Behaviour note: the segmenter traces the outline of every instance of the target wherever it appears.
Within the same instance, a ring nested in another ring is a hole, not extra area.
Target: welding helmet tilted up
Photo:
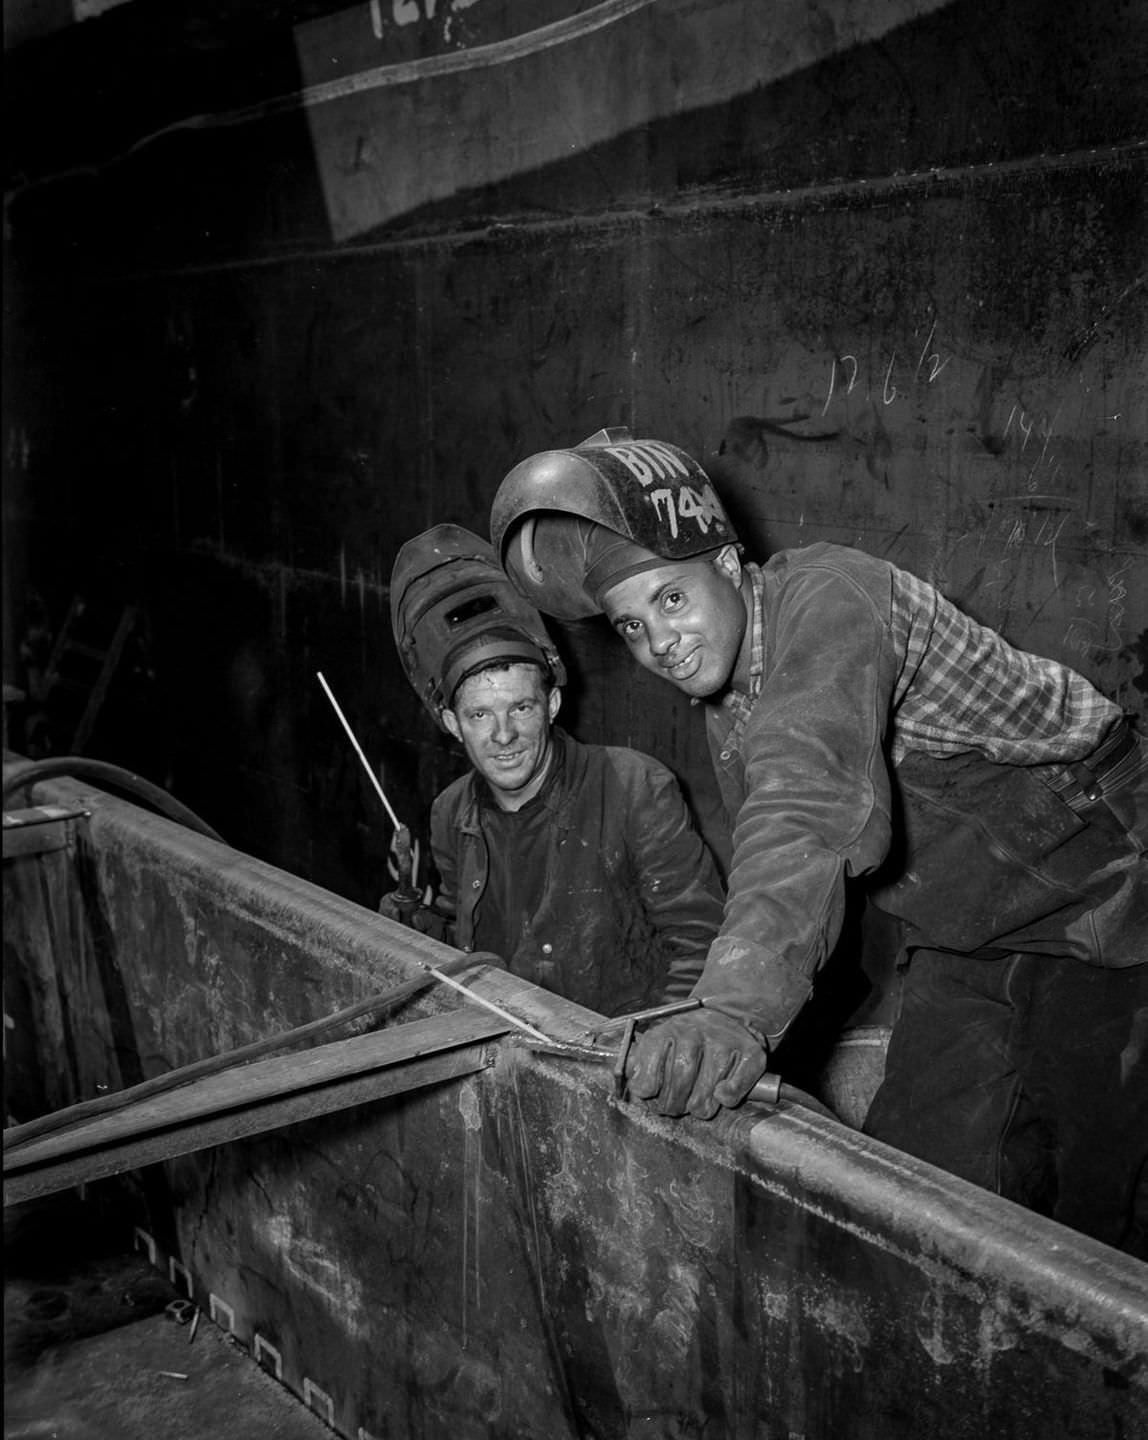
[[[565,669],[537,610],[517,593],[502,570],[488,541],[458,525],[440,524],[406,542],[395,559],[390,588],[392,628],[400,659],[412,687],[440,725],[443,710],[451,707],[455,691],[462,680],[491,664],[533,662],[551,673],[555,686],[565,684]]]
[[[656,564],[703,557],[739,540],[704,469],[683,450],[660,440],[634,439],[626,428],[603,429],[575,447],[541,452],[522,461],[506,475],[495,496],[490,517],[493,547],[519,592],[545,613],[563,620],[581,619],[602,611],[599,597],[609,585]]]

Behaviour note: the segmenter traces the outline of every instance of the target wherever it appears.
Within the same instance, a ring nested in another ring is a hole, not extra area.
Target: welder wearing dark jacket
[[[697,980],[721,917],[721,898],[712,867],[670,771],[653,758],[627,748],[582,745],[555,727],[549,771],[539,793],[516,812],[501,809],[490,786],[476,770],[454,782],[434,802],[431,820],[432,851],[442,883],[434,908],[452,921],[451,939],[460,949],[492,951],[502,956],[512,972],[607,1015],[619,1014],[686,997]]]
[[[711,752],[734,832],[725,918],[694,994],[704,1006],[650,1028],[636,1046],[630,1089],[665,1113],[707,1117],[742,1100],[804,1003],[841,930],[847,877],[869,877],[871,900],[904,921],[906,966],[884,1079],[865,1124],[879,1138],[1116,1244],[1143,1253],[1148,1241],[1148,751],[1118,707],[1067,666],[1017,650],[910,573],[851,548],[822,544],[777,554],[763,567],[743,562],[737,537],[702,467],[677,447],[605,430],[579,446],[530,457],[507,475],[492,507],[492,538],[519,589],[544,611],[567,620],[605,612],[637,661],[706,706]]]
[[[517,974],[603,1014],[614,1015],[684,997],[696,981],[722,917],[722,890],[714,862],[695,828],[676,780],[664,764],[628,748],[581,745],[554,725],[566,673],[536,609],[515,594],[487,542],[455,525],[440,525],[404,545],[395,563],[391,586],[392,619],[399,652],[410,681],[440,725],[461,743],[473,768],[439,795],[432,806],[430,843],[442,886],[430,905],[412,904],[409,896],[385,896],[379,909],[462,949],[494,952]]]

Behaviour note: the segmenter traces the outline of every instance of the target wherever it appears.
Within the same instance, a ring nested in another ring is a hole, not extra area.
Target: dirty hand
[[[639,1036],[625,1068],[632,1096],[649,1101],[662,1115],[679,1116],[687,1113],[701,1119],[712,1119],[721,1106],[736,1107],[766,1071],[768,1060],[766,1049],[744,1024],[720,1012],[700,1009],[662,1021]]]

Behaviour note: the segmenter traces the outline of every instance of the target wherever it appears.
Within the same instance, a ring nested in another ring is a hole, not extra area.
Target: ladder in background
[[[102,644],[102,632],[82,623],[88,614],[88,602],[78,594],[72,600],[54,644],[46,668],[43,697],[45,708],[55,699],[53,709],[63,730],[74,715],[74,727],[60,753],[83,754],[115,673],[123,657],[128,640],[137,622],[138,612],[134,606],[124,606],[109,640]],[[67,694],[73,699],[71,706],[58,704]]]

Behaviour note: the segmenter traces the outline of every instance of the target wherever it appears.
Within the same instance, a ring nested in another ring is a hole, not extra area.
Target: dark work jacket
[[[895,765],[888,756],[897,717],[892,699],[906,659],[893,641],[887,565],[844,547],[821,546],[778,554],[763,570],[764,682],[740,734],[724,705],[707,705],[707,728],[714,768],[734,832],[725,919],[695,993],[742,1017],[771,1042],[779,1039],[811,993],[813,978],[830,953],[842,926],[846,877],[872,876],[871,899],[906,923],[906,946],[938,948],[987,959],[1013,952],[1058,955],[1109,968],[1141,963],[1148,955],[1148,884],[1143,839],[1106,804],[1076,809],[1049,786],[1059,766],[999,764],[973,752],[940,757],[912,751]],[[1143,764],[1128,784],[1144,788]]]
[[[582,745],[555,727],[554,743],[562,749],[560,774],[539,796],[550,812],[543,899],[521,933],[503,935],[498,952],[512,972],[603,1014],[617,1014],[687,996],[697,978],[722,916],[722,890],[712,858],[695,829],[675,778],[662,763],[628,748]],[[486,784],[472,772],[451,784],[433,803],[430,842],[442,885],[434,906],[451,924],[445,937],[464,950],[472,949],[488,874],[488,852],[478,787]]]

